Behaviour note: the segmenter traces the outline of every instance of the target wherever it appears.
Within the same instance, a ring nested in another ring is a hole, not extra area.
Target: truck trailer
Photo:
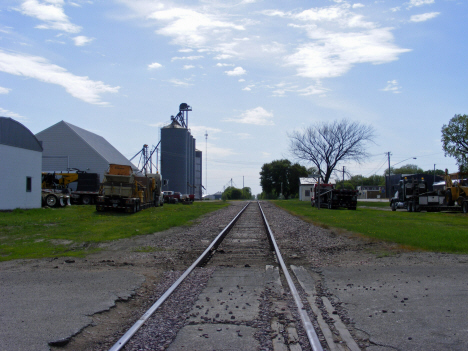
[[[134,213],[146,208],[154,206],[163,206],[164,202],[162,187],[162,179],[159,173],[154,174],[138,175],[134,173],[131,166],[110,164],[108,171],[105,173],[103,182],[98,196],[96,202],[96,211],[115,210],[122,210],[129,213]]]
[[[314,184],[311,199],[311,203],[312,207],[334,209],[338,209],[339,207],[343,207],[352,210],[356,210],[357,204],[357,198],[358,192],[357,190],[343,189],[336,189],[334,184]]]

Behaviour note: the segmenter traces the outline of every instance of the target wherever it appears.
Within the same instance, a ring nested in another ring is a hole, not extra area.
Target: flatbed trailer
[[[337,209],[343,207],[352,210],[356,210],[357,206],[357,196],[358,192],[357,190],[343,189],[336,189],[333,184],[314,184],[313,195],[311,198],[311,205],[318,208]],[[320,196],[318,195],[320,192]]]
[[[423,178],[419,178],[406,177],[397,184],[395,194],[390,200],[390,206],[393,212],[400,208],[406,209],[409,212],[418,212],[422,211],[431,212],[461,212],[468,213],[467,181],[461,178],[453,182],[451,177],[455,176],[460,177],[460,174],[449,174],[446,170],[445,181],[445,185],[439,189],[428,191],[427,184]]]

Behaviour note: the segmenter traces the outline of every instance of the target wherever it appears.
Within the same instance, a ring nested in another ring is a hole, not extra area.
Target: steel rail
[[[306,311],[303,305],[300,297],[288,271],[278,247],[276,241],[268,223],[266,217],[260,204],[260,202],[257,202],[262,215],[263,221],[270,237],[270,241],[273,245],[277,258],[287,282],[292,295],[294,299],[300,316],[305,330],[306,330],[307,335],[313,351],[323,351],[323,349],[314,328]]]
[[[148,310],[108,351],[120,351],[125,345],[149,318],[162,304],[192,271],[195,268],[207,258],[211,254],[212,250],[217,248],[226,235],[241,215],[250,204],[250,201],[218,235],[207,248],[198,258],[179,278]]]

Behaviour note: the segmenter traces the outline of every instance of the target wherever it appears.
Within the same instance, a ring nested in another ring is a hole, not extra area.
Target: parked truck
[[[138,175],[134,173],[131,166],[111,164],[108,171],[105,173],[104,178],[96,204],[96,211],[115,210],[123,210],[129,213],[134,213],[146,208],[154,206],[158,207],[164,204],[161,175],[157,173],[155,174]]]
[[[311,199],[311,205],[314,207],[321,208],[336,209],[340,207],[344,207],[351,210],[356,210],[357,204],[357,198],[358,192],[357,190],[343,189],[336,189],[334,184],[314,184]]]
[[[441,184],[435,184],[433,190],[429,191],[424,177],[418,178],[410,177],[406,177],[400,181],[393,189],[394,195],[390,200],[390,206],[393,212],[400,208],[407,209],[408,212],[414,212],[425,211],[429,212],[452,211],[462,211],[468,214],[468,185],[467,174],[459,173],[448,174],[447,169],[445,175],[445,181]]]
[[[64,172],[42,173],[42,189],[67,190],[66,192],[70,195],[71,202],[75,204],[82,204],[86,205],[95,203],[96,198],[99,194],[100,182],[99,174],[95,173],[89,173],[75,169],[74,171]]]

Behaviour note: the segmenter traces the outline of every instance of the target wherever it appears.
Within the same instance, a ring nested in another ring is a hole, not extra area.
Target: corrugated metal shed
[[[43,148],[38,140],[30,130],[20,123],[16,121],[11,118],[5,117],[0,117],[0,144],[31,150],[35,151],[42,152]]]
[[[137,168],[133,164],[104,138],[98,135],[64,121],[61,121],[35,135],[42,142],[43,150],[43,171],[64,171],[68,168],[74,168],[91,173],[98,173],[102,176],[110,164],[130,165],[136,172]]]

